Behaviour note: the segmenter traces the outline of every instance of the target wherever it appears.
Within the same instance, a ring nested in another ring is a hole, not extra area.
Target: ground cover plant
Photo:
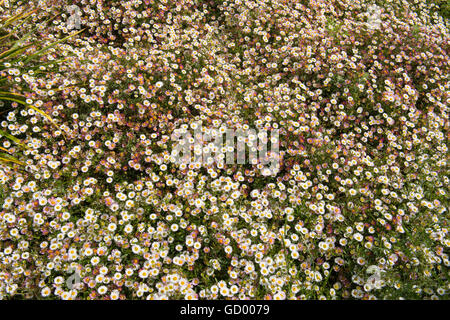
[[[449,181],[448,156],[449,54],[448,1],[364,0],[204,0],[40,0],[2,1],[0,7],[0,299],[449,299]],[[179,164],[172,154],[174,132],[193,129],[200,122],[205,130],[215,128],[279,130],[279,171],[266,176],[255,164]]]

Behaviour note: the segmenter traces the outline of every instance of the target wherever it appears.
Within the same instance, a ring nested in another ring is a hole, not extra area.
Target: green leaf
[[[43,116],[50,121],[53,125],[59,129],[59,127],[53,119],[47,114],[38,108],[25,102],[18,99],[5,96],[0,96],[0,100],[7,100],[19,103],[27,107],[32,109]]]
[[[50,44],[33,54],[28,56],[27,58],[23,60],[25,64],[26,63],[27,63],[31,60],[40,56],[53,47],[62,42],[84,31],[86,29],[83,29],[70,35],[61,39]]]
[[[18,145],[24,148],[28,149],[28,147],[26,145],[21,142],[21,140],[2,130],[0,130],[0,135],[1,135],[12,141]]]
[[[10,156],[10,155],[0,152],[0,161],[8,162],[12,162],[21,165],[25,165],[25,163],[20,161],[14,157]]]
[[[11,58],[23,52],[33,45],[34,44],[29,44],[21,47],[15,48],[14,47],[8,50],[7,50],[0,54],[0,60],[7,58]]]

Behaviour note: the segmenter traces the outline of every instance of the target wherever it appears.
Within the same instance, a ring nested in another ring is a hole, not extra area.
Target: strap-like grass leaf
[[[35,58],[40,56],[53,47],[60,43],[65,41],[70,38],[84,31],[86,29],[83,29],[70,35],[61,39],[50,44],[38,51],[33,54],[29,55],[24,61],[24,63],[26,63]]]
[[[0,135],[3,136],[12,141],[18,145],[24,148],[29,148],[26,145],[21,142],[21,140],[2,130],[0,130]]]
[[[20,161],[17,159],[8,155],[1,153],[0,154],[0,161],[8,162],[12,162],[23,166],[25,163]]]
[[[29,44],[21,47],[15,48],[14,47],[5,51],[0,54],[0,60],[7,58],[11,58],[23,52],[30,47],[34,45],[33,44]]]
[[[0,150],[4,151],[8,153],[9,153],[9,150],[5,149],[7,148],[0,147]]]
[[[5,20],[1,26],[1,28],[5,28],[9,25],[21,19],[25,18],[30,15],[36,12],[38,10],[36,9],[33,10],[29,12],[23,12],[15,15]]]

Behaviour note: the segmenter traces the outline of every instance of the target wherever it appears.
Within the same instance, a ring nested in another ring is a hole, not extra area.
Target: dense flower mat
[[[42,58],[39,69],[0,60],[0,72],[14,92],[26,95],[28,103],[47,113],[55,123],[34,110],[15,103],[1,103],[0,128],[26,144],[24,149],[5,137],[0,137],[0,147],[15,154],[22,164],[0,163],[0,297],[4,299],[387,299],[447,299],[449,290],[449,172],[448,168],[449,42],[448,22],[430,1],[296,0],[214,1],[187,0],[57,1],[25,1],[3,1],[0,14],[2,19],[36,9],[17,29],[13,23],[5,28],[19,38],[30,32],[28,54],[36,52],[35,40],[45,46],[76,32],[67,27],[67,5],[76,5],[81,11],[81,33],[55,44]],[[265,177],[255,165],[180,165],[171,160],[173,130],[200,121],[206,127],[280,129],[281,170],[275,175]]]

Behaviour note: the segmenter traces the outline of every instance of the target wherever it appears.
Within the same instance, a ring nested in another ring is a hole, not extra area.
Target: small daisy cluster
[[[24,25],[48,43],[74,32],[66,26],[68,4],[81,8],[81,33],[54,46],[45,56],[48,64],[39,70],[28,70],[25,65],[5,65],[0,72],[12,82],[16,92],[25,92],[29,103],[49,113],[58,127],[33,110],[14,107],[0,115],[0,127],[26,143],[20,159],[27,165],[19,169],[0,164],[0,298],[90,299],[448,299],[449,289],[449,173],[448,169],[449,107],[449,35],[447,22],[430,8],[426,0],[404,1],[329,0],[309,1],[279,0],[195,0],[69,1],[9,1],[0,14],[5,18],[32,6],[38,9]],[[170,137],[177,128],[188,128],[200,121],[205,128],[280,129],[280,170],[276,175],[264,176],[256,164],[177,164],[171,155],[173,143]],[[0,146],[13,151],[21,150],[1,137]],[[49,23],[43,20],[63,11]],[[75,272],[80,281],[72,286]]]

